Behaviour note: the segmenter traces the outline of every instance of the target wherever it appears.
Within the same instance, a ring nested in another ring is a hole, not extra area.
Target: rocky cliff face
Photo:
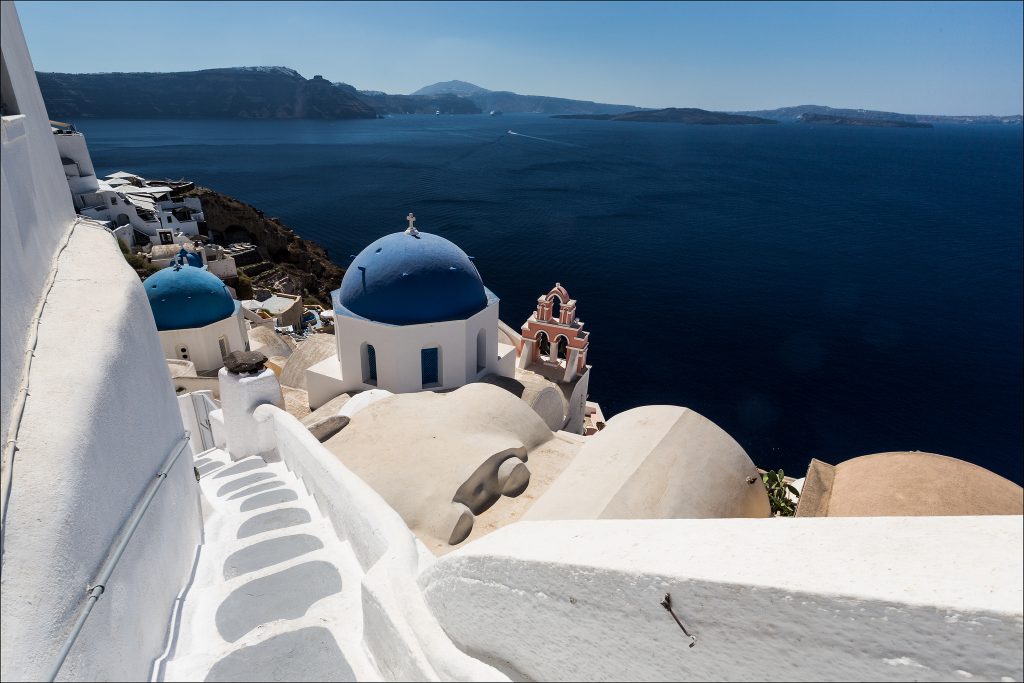
[[[293,70],[283,67],[244,67],[172,73],[112,73],[90,74],[36,73],[49,116],[56,119],[99,118],[253,118],[268,119],[301,118],[328,119],[375,118],[376,112],[359,98],[320,77],[306,79]]]
[[[256,245],[263,262],[244,267],[239,270],[252,279],[254,286],[315,298],[326,308],[331,308],[330,292],[339,287],[345,270],[331,261],[326,250],[322,246],[298,236],[277,218],[265,216],[261,210],[231,197],[203,187],[197,187],[187,194],[201,199],[212,239],[218,243],[250,242]]]

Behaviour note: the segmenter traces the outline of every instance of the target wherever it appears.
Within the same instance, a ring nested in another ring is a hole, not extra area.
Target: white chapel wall
[[[218,369],[223,366],[223,358],[219,341],[223,336],[226,340],[228,353],[247,350],[246,336],[242,327],[244,323],[241,314],[237,313],[222,320],[213,322],[203,327],[160,331],[158,334],[165,358],[172,359],[182,359],[181,348],[187,349],[188,360],[194,363],[197,371],[201,372]]]

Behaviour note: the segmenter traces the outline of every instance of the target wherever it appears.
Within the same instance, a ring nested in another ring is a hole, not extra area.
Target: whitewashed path
[[[347,543],[339,539],[301,483],[280,463],[267,463],[255,456],[232,464],[226,451],[214,449],[195,458],[201,477],[205,533],[192,583],[185,589],[166,655],[154,666],[154,679],[197,681],[314,680],[348,681],[381,680],[362,645],[362,620],[359,585],[363,574]]]

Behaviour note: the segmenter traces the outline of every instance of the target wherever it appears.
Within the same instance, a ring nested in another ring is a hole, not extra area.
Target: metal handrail
[[[143,516],[148,509],[159,488],[188,444],[191,434],[185,431],[178,445],[173,449],[148,487],[140,504],[126,523],[114,548],[102,565],[96,580],[88,590],[87,600],[72,629],[61,648],[56,661],[46,680],[52,683],[56,678],[93,608],[105,590],[107,582],[128,545]]]

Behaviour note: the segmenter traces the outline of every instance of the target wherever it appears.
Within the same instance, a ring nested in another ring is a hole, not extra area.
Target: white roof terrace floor
[[[340,540],[329,521],[322,516],[313,498],[282,463],[268,463],[254,456],[233,463],[225,450],[213,449],[197,456],[206,536],[199,550],[193,577],[179,598],[166,653],[154,665],[154,680],[221,681],[294,680],[374,681],[382,679],[363,649],[360,586],[363,573],[347,542]]]

